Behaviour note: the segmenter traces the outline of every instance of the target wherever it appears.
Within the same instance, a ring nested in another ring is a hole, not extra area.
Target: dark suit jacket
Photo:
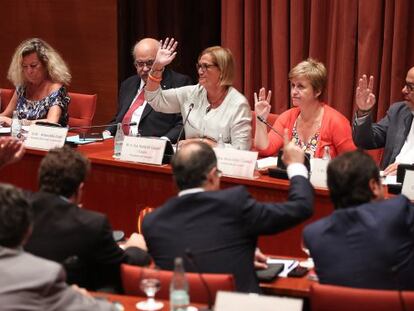
[[[304,241],[315,263],[316,271],[321,283],[362,288],[381,289],[403,289],[414,290],[414,208],[405,196],[398,196],[392,199],[364,204],[359,206],[337,210],[331,215],[307,226],[304,230]]]
[[[237,291],[247,292],[260,292],[254,266],[254,253],[259,235],[278,233],[295,225],[311,216],[313,203],[313,189],[308,180],[300,175],[292,178],[288,201],[284,203],[261,203],[252,198],[244,187],[240,186],[219,191],[211,191],[185,195],[171,199],[162,206],[146,216],[143,221],[143,231],[149,251],[158,266],[172,271],[175,257],[179,256],[184,258],[186,271],[196,271],[198,270],[185,259],[185,250],[190,249],[201,271],[207,273],[232,273],[235,277]]]
[[[94,290],[104,287],[110,287],[119,290],[120,286],[119,267],[123,262],[141,265],[148,264],[150,260],[147,253],[135,247],[129,248],[124,252],[113,239],[110,225],[105,215],[90,210],[82,209],[58,196],[50,193],[40,192],[32,195],[32,202],[34,217],[33,233],[25,245],[25,250],[35,255],[61,263],[65,266],[68,276],[67,281],[71,284],[75,283],[90,290]]]
[[[413,116],[409,107],[403,102],[399,102],[392,105],[389,109],[385,117],[377,123],[372,123],[372,115],[369,115],[362,124],[358,125],[354,119],[352,130],[353,130],[353,140],[357,146],[366,149],[371,149],[384,148],[383,158],[381,162],[381,169],[385,169],[389,165],[395,162],[395,158],[400,152],[410,130]]]
[[[183,125],[181,114],[168,114],[154,111],[151,105],[147,104],[141,117],[138,129],[141,136],[154,136],[158,137],[165,136],[169,138],[172,143],[175,143],[178,137],[180,131]],[[141,81],[139,76],[134,75],[122,82],[119,94],[118,107],[117,113],[114,119],[109,123],[120,123],[123,119],[137,93]],[[180,74],[166,68],[163,74],[163,79],[160,84],[163,89],[177,88],[183,86],[192,84],[191,78],[185,75]],[[107,128],[113,136],[116,131],[116,125]]]

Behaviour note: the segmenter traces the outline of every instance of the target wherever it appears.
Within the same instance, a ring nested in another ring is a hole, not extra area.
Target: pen
[[[290,265],[289,265],[287,269],[289,270],[290,269],[295,265],[297,261],[295,260],[294,259]]]

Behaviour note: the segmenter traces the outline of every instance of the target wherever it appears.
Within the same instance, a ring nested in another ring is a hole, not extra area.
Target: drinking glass
[[[163,308],[163,303],[155,300],[155,294],[159,291],[160,287],[160,281],[158,276],[159,272],[155,267],[155,269],[143,268],[140,283],[140,289],[147,295],[147,300],[139,302],[135,305],[138,310],[143,310],[147,311],[158,310]]]

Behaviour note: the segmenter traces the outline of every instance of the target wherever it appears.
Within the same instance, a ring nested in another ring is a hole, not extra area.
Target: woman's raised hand
[[[262,87],[259,92],[259,96],[258,97],[256,92],[254,93],[255,109],[256,116],[260,116],[261,117],[266,121],[270,112],[270,108],[271,108],[270,103],[272,92],[269,90],[266,98],[266,92],[265,88]]]
[[[166,65],[170,64],[175,57],[177,53],[176,51],[175,51],[178,44],[179,43],[173,39],[175,38],[166,38],[164,42],[161,39],[160,44],[160,46],[157,53],[156,58],[153,65],[153,69],[158,70],[162,70]]]

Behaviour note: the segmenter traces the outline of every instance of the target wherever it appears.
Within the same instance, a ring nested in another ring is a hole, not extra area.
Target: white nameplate
[[[412,170],[406,170],[403,184],[401,193],[411,200],[414,200],[414,171]]]
[[[227,292],[219,291],[216,297],[215,306],[214,311],[249,311],[253,310],[268,311],[281,310],[298,311],[302,310],[303,303],[303,299],[294,298],[271,296],[267,296],[255,294],[247,294],[243,293]]]
[[[214,148],[215,153],[218,161],[218,167],[224,175],[236,177],[241,177],[248,178],[252,179],[254,176],[254,172],[258,155],[258,152],[246,151],[228,148]]]
[[[125,136],[122,146],[120,160],[127,161],[145,163],[150,164],[161,165],[163,157],[166,144],[166,140],[158,139],[141,137]]]
[[[312,158],[310,161],[310,166],[311,170],[310,181],[312,185],[316,187],[327,188],[327,167],[329,163],[329,160],[326,160],[318,158]]]
[[[24,143],[25,147],[45,150],[49,150],[55,148],[59,148],[63,146],[67,135],[68,129],[67,127],[61,127],[43,126],[32,124],[29,128],[28,134],[26,139]]]

